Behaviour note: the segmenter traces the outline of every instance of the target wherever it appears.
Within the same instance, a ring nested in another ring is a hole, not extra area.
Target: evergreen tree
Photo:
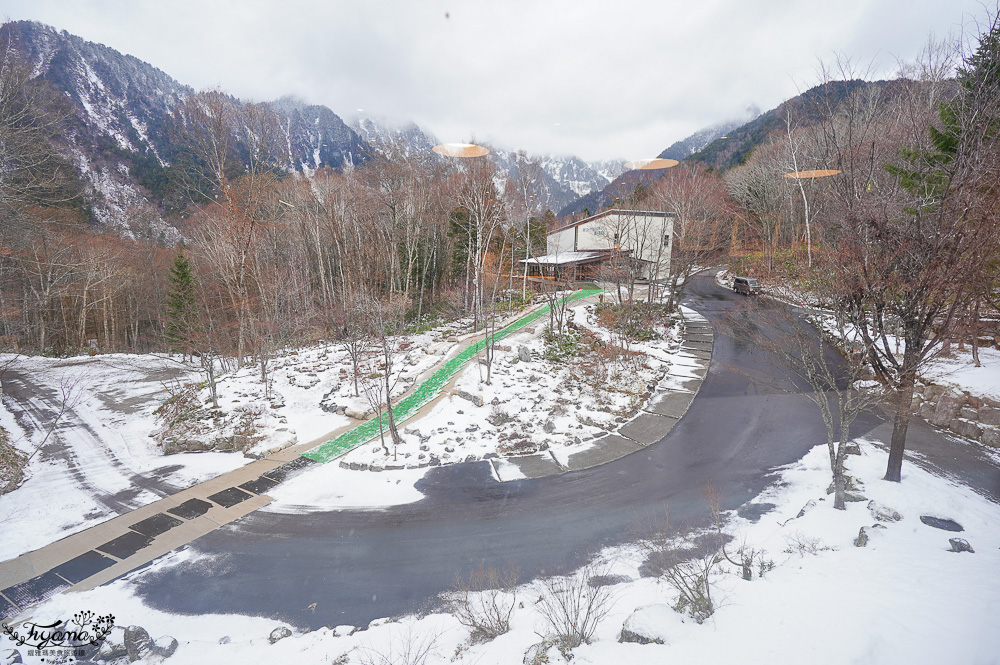
[[[196,295],[197,285],[188,258],[184,256],[182,245],[170,271],[169,278],[170,287],[167,294],[165,307],[168,320],[166,335],[172,349],[188,355],[191,351],[196,303]]]

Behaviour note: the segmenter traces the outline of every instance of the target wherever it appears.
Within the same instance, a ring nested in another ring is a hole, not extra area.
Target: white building
[[[673,228],[674,213],[621,210],[612,209],[558,228],[548,234],[546,254],[526,261],[534,273],[544,275],[558,273],[577,279],[591,279],[598,276],[603,266],[612,261],[629,260],[640,279],[659,281],[668,276]]]

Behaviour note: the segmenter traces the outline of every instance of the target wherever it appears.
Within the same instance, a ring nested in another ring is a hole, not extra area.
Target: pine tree
[[[184,256],[182,245],[170,271],[169,279],[170,287],[167,294],[165,309],[168,318],[166,336],[173,350],[177,350],[186,355],[191,353],[197,286],[188,258]]]

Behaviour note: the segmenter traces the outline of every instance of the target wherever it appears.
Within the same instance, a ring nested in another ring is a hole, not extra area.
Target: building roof
[[[552,230],[549,234],[559,232],[569,228],[584,224],[612,214],[639,216],[666,217],[674,217],[675,213],[668,213],[660,211],[647,211],[614,209],[609,209],[595,215],[573,222],[564,225]]]
[[[535,257],[518,261],[524,264],[532,264],[552,266],[578,265],[595,262],[615,256],[631,256],[631,250],[608,249],[609,250],[569,251]]]
[[[546,265],[563,265],[580,264],[592,262],[600,260],[607,253],[600,251],[568,251],[555,254],[543,255],[520,261],[520,263]]]

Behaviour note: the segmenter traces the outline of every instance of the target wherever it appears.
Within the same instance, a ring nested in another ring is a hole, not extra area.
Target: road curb
[[[684,317],[685,330],[679,349],[690,358],[693,376],[684,381],[685,388],[681,390],[664,387],[664,382],[677,376],[668,371],[648,400],[633,417],[613,430],[597,437],[592,447],[570,455],[565,462],[559,461],[550,451],[522,457],[507,457],[503,465],[494,464],[494,473],[501,482],[511,482],[527,478],[539,478],[592,468],[640,451],[665,437],[686,412],[699,392],[711,362],[711,353],[714,346],[714,333],[710,323],[702,316],[689,308],[690,315]],[[673,396],[679,396],[678,404],[662,409],[661,404]]]

